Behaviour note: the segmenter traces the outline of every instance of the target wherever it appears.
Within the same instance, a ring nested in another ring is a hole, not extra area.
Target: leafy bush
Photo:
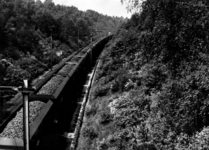
[[[109,91],[110,87],[109,85],[99,85],[95,87],[93,94],[95,98],[98,97],[104,96],[107,95],[108,91]]]
[[[25,70],[29,73],[30,73],[31,78],[30,78],[31,80],[37,77],[42,74],[43,74],[44,70],[48,69],[46,67],[46,66],[37,60],[29,58],[24,58],[18,61],[18,65],[19,65],[21,69]]]
[[[209,149],[209,127],[205,127],[204,129],[203,127],[203,130],[195,135],[194,140],[189,147],[189,149],[194,150],[205,150]]]
[[[83,137],[88,138],[91,140],[95,139],[98,135],[98,134],[93,127],[85,127],[84,129],[83,127],[82,133]]]
[[[105,111],[106,112],[102,112],[101,114],[100,121],[99,119],[100,124],[106,125],[107,124],[111,122],[112,120],[113,122],[113,116],[109,113]]]
[[[96,114],[98,109],[95,105],[93,105],[89,108],[90,107],[86,108],[86,113],[85,111],[86,117],[88,117],[92,116]]]
[[[18,48],[14,47],[9,47],[5,49],[3,53],[5,57],[12,58],[13,60],[17,60],[21,58],[20,52],[19,52]]]
[[[25,79],[29,79],[31,78],[31,74],[26,71],[27,70],[22,70],[22,69],[11,66],[7,68],[7,73],[5,77],[4,78],[4,82],[8,84],[6,85],[13,86],[19,86],[23,84],[23,80]]]
[[[178,136],[176,146],[175,148],[178,150],[205,150],[209,149],[209,141],[208,139],[209,135],[209,131],[208,127],[204,127],[201,131],[196,133],[194,136],[190,137],[185,134],[183,134],[183,133]]]

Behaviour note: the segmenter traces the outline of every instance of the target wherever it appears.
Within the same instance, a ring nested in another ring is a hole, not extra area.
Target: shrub
[[[106,112],[102,112],[101,115],[100,122],[99,120],[100,124],[101,124],[105,125],[109,123],[113,120],[113,117],[110,113]]]
[[[30,72],[31,80],[37,77],[43,73],[44,71],[45,68],[46,70],[46,66],[45,66],[40,62],[37,60],[30,58],[24,58],[20,60],[19,60],[17,64],[21,67],[20,68],[28,72],[29,74]]]
[[[209,127],[205,127],[201,132],[197,133],[195,137],[194,136],[194,140],[190,145],[188,149],[195,150],[208,150],[209,148]]]
[[[112,92],[119,92],[117,91],[123,92],[125,89],[125,85],[128,81],[128,80],[131,76],[123,69],[121,69],[117,71],[115,76],[116,76],[111,89]]]
[[[95,115],[97,113],[97,109],[99,109],[94,105],[90,106],[92,107],[86,109],[86,117],[89,117]]]
[[[23,84],[23,80],[25,79],[29,79],[31,78],[31,74],[25,70],[23,70],[19,68],[12,67],[8,67],[7,69],[7,73],[5,77],[5,83],[7,83],[7,85],[15,86],[19,86]]]
[[[14,60],[16,60],[20,59],[21,55],[20,57],[20,50],[19,52],[18,48],[14,47],[8,47],[8,49],[7,47],[3,53],[6,57],[11,58]]]
[[[88,138],[92,140],[96,138],[97,138],[98,134],[93,127],[84,127],[82,131],[82,133],[83,137]]]
[[[94,91],[94,95],[95,99],[97,97],[99,97],[107,95],[108,92],[110,88],[109,85],[98,85],[99,86],[96,86]]]

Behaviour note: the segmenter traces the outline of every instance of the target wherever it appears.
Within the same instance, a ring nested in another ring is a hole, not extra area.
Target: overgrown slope
[[[209,103],[208,99],[209,89],[209,60],[208,62],[209,34],[209,5],[207,1],[199,0],[178,1],[174,0],[147,0],[142,4],[142,13],[133,15],[131,19],[119,30],[103,54],[101,65],[97,74],[97,78],[89,105],[86,110],[86,114],[81,132],[78,149],[81,150],[114,150],[156,149],[159,150],[204,150],[209,149]]]

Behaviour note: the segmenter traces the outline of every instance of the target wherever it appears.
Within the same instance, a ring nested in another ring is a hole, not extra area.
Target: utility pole
[[[91,41],[92,44],[93,40],[93,34],[91,32],[90,36],[91,36],[90,42]]]
[[[51,71],[52,69],[53,57],[53,44],[52,33],[51,35]]]
[[[78,49],[79,47],[79,27],[78,30],[78,35],[77,39],[78,43]]]
[[[90,51],[90,64],[92,68],[92,63],[93,65],[92,60],[93,62],[92,58],[92,48]],[[92,37],[93,39],[93,34],[92,33],[90,34],[91,38],[91,40],[90,38],[92,44],[93,40]]]
[[[14,8],[14,12],[16,12],[17,8],[17,0],[15,0]]]

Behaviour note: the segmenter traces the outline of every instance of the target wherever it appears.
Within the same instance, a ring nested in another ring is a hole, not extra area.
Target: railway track
[[[58,65],[54,66],[52,70],[47,73],[33,84],[37,89],[29,96],[30,104],[29,102],[30,112],[30,141],[31,149],[44,149],[49,148],[53,149],[56,147],[50,147],[50,144],[47,144],[47,141],[53,142],[53,141],[53,137],[56,142],[64,138],[65,143],[69,144],[68,139],[69,133],[73,132],[75,127],[76,118],[77,113],[80,109],[80,105],[79,101],[83,92],[83,85],[88,78],[89,78],[88,74],[94,64],[102,49],[107,42],[112,36],[108,36],[100,40],[91,44],[85,48],[76,52],[75,52],[68,57],[64,59]],[[11,111],[11,115],[1,124],[0,129],[0,149],[23,149],[23,138],[22,111],[22,105],[23,103],[22,96],[19,92],[13,99],[15,106]],[[65,118],[64,115],[69,116],[67,121]],[[47,139],[52,139],[52,140],[45,140]]]

